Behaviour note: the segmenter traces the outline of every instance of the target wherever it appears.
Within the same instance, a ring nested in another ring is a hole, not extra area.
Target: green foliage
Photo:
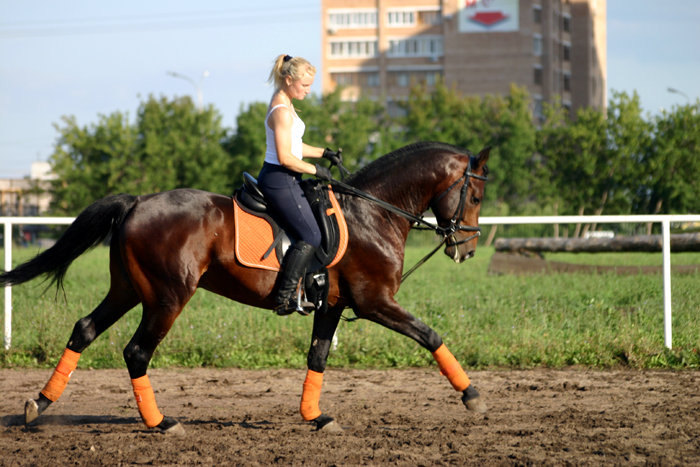
[[[320,98],[313,96],[295,104],[306,125],[305,141],[312,145],[322,147],[343,148],[343,164],[348,170],[353,171],[395,148],[383,145],[388,139],[386,135],[392,125],[385,113],[384,106],[367,98],[362,98],[355,102],[342,102],[340,98],[342,92],[340,88]]]
[[[224,142],[225,149],[231,156],[231,164],[232,168],[230,172],[231,182],[229,186],[230,191],[241,184],[243,172],[248,172],[256,178],[262,166],[265,157],[266,141],[264,122],[267,112],[267,104],[258,102],[250,104],[244,109],[242,105],[237,118],[236,130],[233,136]]]
[[[529,194],[537,191],[533,185],[538,181],[533,175],[531,167],[535,146],[535,128],[529,111],[530,99],[524,90],[514,86],[508,96],[465,97],[439,80],[432,92],[423,86],[414,87],[408,100],[402,104],[406,114],[403,120],[404,141],[409,142],[424,140],[435,140],[447,142],[470,149],[475,153],[487,146],[492,147],[489,165],[491,175],[485,203],[486,210],[497,210],[500,204],[509,205],[511,213],[522,213],[521,209],[529,198]]]
[[[476,257],[459,266],[440,253],[415,272],[402,286],[396,299],[403,307],[437,331],[465,368],[510,367],[561,367],[581,365],[603,368],[621,365],[636,368],[700,368],[700,326],[697,319],[697,305],[700,301],[697,274],[674,274],[672,282],[673,306],[673,350],[664,347],[663,314],[663,280],[660,274],[636,275],[592,274],[564,274],[517,276],[488,274],[488,266],[493,249],[479,247]],[[294,315],[279,317],[269,311],[250,308],[204,291],[198,291],[185,308],[155,354],[152,366],[203,366],[257,368],[305,367],[313,318]],[[109,283],[108,249],[100,247],[80,257],[66,274],[65,295],[50,290],[42,295],[45,285],[37,281],[13,288],[13,322],[12,349],[0,352],[0,367],[54,367],[77,320],[90,313],[106,294]],[[376,368],[434,366],[431,354],[408,338],[369,321],[340,322],[337,349],[330,352],[330,367]],[[98,338],[82,355],[80,367],[124,368],[122,352],[138,325],[142,313],[138,305]],[[661,264],[661,254],[629,253],[576,255],[561,253],[551,259],[599,264],[640,265]],[[411,266],[431,249],[433,240],[423,232],[412,232],[406,256],[406,268]],[[699,253],[673,254],[672,264],[698,264]],[[16,249],[15,265],[34,255],[34,250]]]
[[[51,157],[52,168],[58,177],[52,186],[54,212],[61,214],[76,214],[92,201],[107,195],[123,192],[143,194],[183,187],[199,188],[217,192],[225,192],[229,185],[230,159],[221,144],[226,133],[221,124],[221,118],[212,107],[198,111],[189,98],[170,100],[151,97],[138,108],[136,123],[130,125],[128,115],[117,112],[107,116],[101,115],[97,124],[80,127],[74,117],[63,117],[63,126],[55,126],[61,135]]]
[[[700,169],[700,104],[675,107],[672,111],[664,111],[654,119],[654,133],[650,151],[646,153],[641,163],[645,168],[642,186],[638,195],[641,212],[664,213],[673,213],[700,212],[700,191],[698,182]]]
[[[643,116],[638,95],[613,92],[606,112],[589,108],[579,109],[572,120],[567,109],[558,104],[545,105],[543,122],[537,128],[531,116],[532,101],[526,90],[513,86],[507,96],[464,96],[440,80],[433,88],[420,84],[412,88],[408,99],[399,104],[404,114],[390,116],[382,103],[364,97],[355,102],[341,102],[341,89],[321,97],[313,95],[294,104],[306,124],[305,143],[322,147],[343,148],[345,166],[354,171],[382,155],[410,142],[432,140],[447,142],[476,152],[491,145],[490,176],[482,215],[567,214],[614,214],[681,213],[700,212],[700,160],[697,156],[700,139],[700,103],[676,107],[653,118]],[[135,122],[129,123],[129,116],[118,112],[100,117],[97,123],[81,128],[73,117],[64,117],[57,129],[61,135],[51,159],[57,178],[52,187],[55,214],[75,214],[98,197],[120,192],[140,194],[187,186],[228,194],[240,184],[243,170],[257,175],[264,159],[266,103],[256,102],[241,107],[233,131],[222,128],[220,115],[211,107],[198,112],[189,98],[171,100],[150,97],[138,109]]]

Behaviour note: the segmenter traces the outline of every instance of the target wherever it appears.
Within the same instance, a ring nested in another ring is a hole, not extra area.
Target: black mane
[[[354,185],[356,181],[371,179],[380,174],[385,174],[390,170],[395,168],[397,164],[405,165],[407,159],[416,154],[431,150],[471,155],[470,151],[450,144],[439,142],[416,142],[408,145],[391,152],[373,161],[353,174],[348,178],[347,182]]]

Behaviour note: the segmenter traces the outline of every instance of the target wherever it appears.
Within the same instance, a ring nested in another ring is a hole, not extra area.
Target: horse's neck
[[[371,180],[362,189],[376,197],[394,206],[409,212],[415,215],[420,215],[428,208],[433,193],[434,185],[431,181],[434,177],[431,172],[424,170],[414,170],[401,173],[388,179],[387,178]]]

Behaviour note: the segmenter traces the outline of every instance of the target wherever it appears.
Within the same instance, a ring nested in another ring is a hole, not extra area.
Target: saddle
[[[257,185],[257,180],[248,173],[244,173],[244,183],[234,194],[233,200],[235,225],[235,254],[238,261],[246,267],[275,271],[279,271],[286,251],[295,240],[272,217],[265,198]],[[327,298],[329,286],[327,268],[334,266],[341,260],[346,250],[348,241],[348,231],[342,211],[331,187],[316,179],[309,179],[301,182],[301,186],[313,212],[322,234],[322,241],[308,269],[298,295],[298,308],[308,311],[314,310],[324,312],[327,308]]]

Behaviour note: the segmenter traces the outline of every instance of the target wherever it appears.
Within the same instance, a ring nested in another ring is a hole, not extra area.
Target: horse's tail
[[[20,284],[39,276],[44,275],[59,287],[62,287],[63,279],[70,264],[78,257],[86,251],[104,241],[111,232],[122,224],[127,215],[136,203],[137,197],[125,194],[120,194],[103,198],[93,203],[80,213],[75,220],[53,246],[12,270],[0,274],[0,286]]]

